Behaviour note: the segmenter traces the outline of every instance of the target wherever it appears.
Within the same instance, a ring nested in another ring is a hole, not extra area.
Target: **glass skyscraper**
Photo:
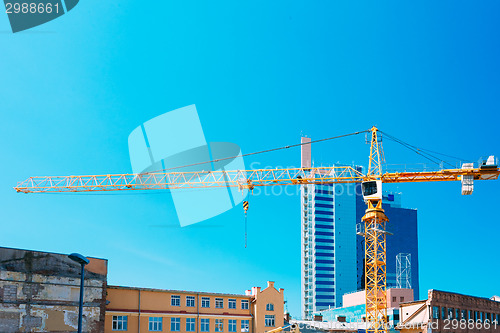
[[[320,310],[342,306],[342,294],[357,290],[356,243],[356,197],[354,193],[356,184],[346,184],[341,186],[325,185],[304,185],[301,190],[302,218],[301,228],[302,236],[302,312],[304,318],[311,318],[313,313]]]

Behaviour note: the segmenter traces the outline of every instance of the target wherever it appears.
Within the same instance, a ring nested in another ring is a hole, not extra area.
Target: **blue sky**
[[[17,195],[12,187],[29,176],[122,173],[131,171],[127,143],[128,134],[143,122],[165,112],[191,104],[197,106],[207,141],[222,141],[238,143],[244,153],[297,143],[302,133],[316,139],[377,127],[417,146],[476,161],[481,155],[500,155],[498,129],[499,112],[500,4],[496,1],[425,1],[413,2],[387,1],[383,3],[340,1],[167,1],[148,3],[133,1],[112,2],[85,0],[63,17],[31,30],[12,35],[6,14],[0,14],[0,75],[2,175],[0,185],[2,231],[1,246],[67,253],[76,252],[109,259],[109,284],[177,289],[239,292],[275,279],[277,287],[285,288],[288,307],[294,316],[300,316],[300,229],[298,196],[259,195],[250,198],[248,249],[243,246],[243,214],[240,206],[206,222],[180,229],[169,193],[100,195]],[[460,183],[406,184],[389,188],[403,192],[403,206],[418,208],[420,253],[421,298],[431,288],[489,297],[500,292],[493,278],[500,275],[498,260],[498,181],[477,182],[473,196],[460,196]],[[368,149],[362,136],[314,145],[314,162],[326,165],[333,162],[367,164]],[[300,153],[296,149],[246,159],[247,166],[298,166]],[[426,161],[388,141],[383,143],[388,163],[413,163]]]

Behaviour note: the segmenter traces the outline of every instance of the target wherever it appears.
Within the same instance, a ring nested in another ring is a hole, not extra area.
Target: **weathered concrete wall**
[[[17,332],[73,332],[77,330],[78,320],[78,307],[81,266],[69,259],[66,255],[5,248],[0,248],[0,332],[4,333]],[[85,287],[83,321],[83,331],[90,333],[104,333],[107,272],[107,260],[101,259],[89,258],[90,262],[86,267],[85,276]]]

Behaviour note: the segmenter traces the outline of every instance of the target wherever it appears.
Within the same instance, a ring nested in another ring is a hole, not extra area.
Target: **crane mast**
[[[374,126],[371,130],[371,141],[368,170],[365,182],[362,183],[362,188],[363,194],[367,207],[365,214],[362,218],[364,225],[364,230],[361,234],[365,239],[365,289],[367,332],[372,333],[387,332],[387,326],[386,265],[386,225],[388,219],[382,208],[382,184],[381,180],[382,168],[380,161],[380,156],[381,148],[378,139],[378,129]]]

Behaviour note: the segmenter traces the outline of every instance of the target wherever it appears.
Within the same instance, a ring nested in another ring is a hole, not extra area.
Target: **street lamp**
[[[76,253],[73,253],[67,256],[74,261],[80,264],[81,266],[81,275],[80,294],[79,307],[78,328],[78,333],[82,333],[82,323],[83,309],[84,287],[84,268],[89,262],[89,260],[80,254]]]

